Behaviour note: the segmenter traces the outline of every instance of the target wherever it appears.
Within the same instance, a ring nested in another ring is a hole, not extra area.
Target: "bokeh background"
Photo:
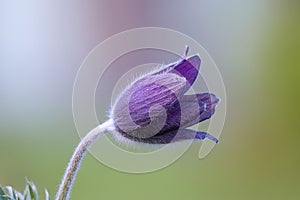
[[[146,1],[91,1],[48,1],[28,0],[22,1],[0,0],[0,185],[12,185],[22,191],[27,177],[34,181],[41,193],[46,187],[53,197],[68,160],[79,140],[72,117],[72,88],[77,71],[84,58],[99,43],[113,34],[136,27],[153,26],[169,28],[185,33],[196,40],[206,48],[218,66],[223,76],[227,92],[227,117],[220,144],[216,146],[209,156],[200,161],[197,157],[200,144],[196,143],[177,161],[167,168],[153,173],[136,175],[123,173],[113,170],[101,164],[90,155],[86,156],[74,186],[71,199],[238,199],[298,199],[300,195],[300,114],[300,0],[281,0],[223,1],[219,0],[205,1],[166,1],[162,0]]]

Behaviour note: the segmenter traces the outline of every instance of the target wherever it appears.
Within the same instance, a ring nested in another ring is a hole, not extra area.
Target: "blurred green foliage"
[[[39,196],[37,189],[33,182],[26,180],[26,186],[23,194],[16,190],[12,187],[11,186],[1,187],[0,185],[0,200],[38,200],[40,199]],[[50,197],[47,190],[45,190],[45,198],[46,200],[50,200]]]

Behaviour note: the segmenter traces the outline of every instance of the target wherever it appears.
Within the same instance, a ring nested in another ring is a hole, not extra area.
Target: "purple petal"
[[[218,143],[218,139],[217,139],[213,136],[209,134],[204,132],[200,132],[188,129],[178,129],[180,130],[175,130],[164,133],[166,134],[161,135],[157,135],[147,138],[142,138],[134,137],[134,136],[123,133],[121,133],[123,136],[134,141],[143,143],[154,144],[165,144],[187,140],[195,140],[193,139],[199,140],[203,140],[207,138]]]
[[[146,137],[158,133],[164,125],[166,118],[166,111],[168,107],[175,103],[182,94],[186,84],[186,80],[177,75],[166,73],[164,74],[146,76],[138,80],[123,92],[112,109],[112,117],[115,121],[115,125],[124,132],[129,133],[133,132],[146,134]],[[149,115],[151,109],[151,119]],[[145,125],[147,128],[142,129]]]
[[[189,86],[188,88],[193,84],[197,77],[199,70],[201,61],[199,56],[197,55],[196,55],[186,59],[182,60],[180,63],[176,64],[172,70],[169,72],[178,74],[184,77],[185,77],[188,82]]]
[[[182,59],[174,63],[167,65],[162,69],[154,74],[169,73],[174,73],[187,79],[187,84],[184,92],[186,92],[193,84],[196,79],[199,72],[200,68],[201,61],[199,56],[197,55],[195,55],[187,59]]]
[[[215,95],[207,93],[202,94],[190,95],[185,95],[181,97],[179,101],[174,104],[168,109],[167,116],[167,120],[165,125],[159,134],[164,134],[164,132],[175,129],[188,127],[210,118],[215,111],[215,107],[219,101],[219,100]]]

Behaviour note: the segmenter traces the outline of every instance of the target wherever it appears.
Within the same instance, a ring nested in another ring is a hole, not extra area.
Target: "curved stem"
[[[109,120],[98,126],[89,132],[80,142],[74,152],[71,159],[70,160],[66,169],[58,191],[56,195],[56,200],[67,200],[69,199],[72,186],[76,177],[76,175],[83,159],[88,149],[91,145],[101,134],[110,130],[112,126],[112,120]]]

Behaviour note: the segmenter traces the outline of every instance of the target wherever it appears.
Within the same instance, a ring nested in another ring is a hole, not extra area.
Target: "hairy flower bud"
[[[122,137],[139,142],[148,143],[168,143],[188,139],[203,139],[208,138],[217,142],[218,140],[207,133],[186,129],[188,127],[210,118],[214,114],[216,104],[220,101],[215,95],[207,93],[200,94],[184,95],[197,78],[201,61],[199,56],[195,55],[187,59],[185,57],[174,63],[164,66],[159,70],[143,76],[135,81],[123,91],[113,106],[111,112],[111,118],[113,119],[116,130],[117,137]]]

